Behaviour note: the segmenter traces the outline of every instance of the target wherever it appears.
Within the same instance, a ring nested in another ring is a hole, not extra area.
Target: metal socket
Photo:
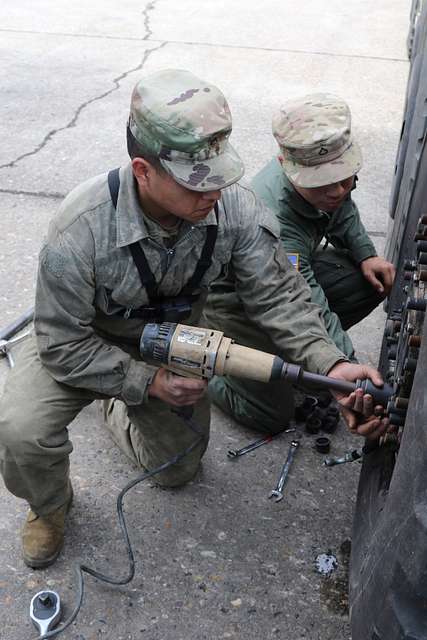
[[[315,439],[315,446],[316,450],[320,453],[328,453],[330,450],[330,439],[324,436],[322,436]]]

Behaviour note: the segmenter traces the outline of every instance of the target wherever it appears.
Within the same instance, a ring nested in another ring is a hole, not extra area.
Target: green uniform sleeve
[[[304,279],[290,264],[282,247],[277,220],[255,197],[252,191],[240,188],[236,210],[246,212],[246,216],[241,218],[233,248],[232,265],[236,280],[236,289],[249,318],[264,330],[277,347],[278,352],[284,359],[301,365],[309,371],[325,374],[339,361],[347,359],[343,353],[338,349],[328,335],[321,317],[321,309],[311,302],[311,292]]]
[[[272,211],[277,215],[280,213],[280,201],[283,182],[283,172],[279,161],[277,158],[273,158],[253,179],[251,182],[251,186],[257,197]]]
[[[282,243],[287,253],[299,253],[299,271],[311,289],[311,300],[321,308],[324,323],[329,335],[337,346],[345,355],[351,359],[355,359],[354,348],[351,340],[347,333],[342,327],[339,317],[331,310],[323,289],[317,281],[311,266],[311,262],[309,258],[305,253],[305,248],[296,241],[290,238],[282,238]]]
[[[35,313],[35,327],[39,353],[41,360],[55,380],[73,387],[79,387],[91,390],[104,396],[121,398],[127,405],[137,405],[143,402],[147,386],[151,380],[152,372],[144,363],[137,361],[117,346],[110,345],[94,332],[92,324],[95,317],[94,298],[95,274],[90,254],[82,249],[69,234],[59,232],[51,222],[48,242],[41,251],[36,294]],[[86,237],[91,238],[89,228]]]
[[[360,218],[360,214],[354,201],[350,199],[341,208],[337,214],[336,219],[332,218],[329,234],[329,240],[335,247],[340,248],[347,249],[357,264],[370,257],[376,256],[377,254],[375,247],[369,237]]]
[[[316,232],[311,220],[307,220],[298,211],[294,211],[291,205],[287,200],[289,196],[284,190],[287,183],[283,175],[283,171],[277,158],[273,158],[253,179],[252,184],[255,192],[276,216],[279,222],[281,240],[286,253],[297,253],[299,257],[300,272],[311,289],[311,300],[321,308],[323,320],[329,335],[336,345],[347,357],[354,359],[354,348],[350,338],[342,327],[338,316],[330,310],[329,304],[322,288],[317,281],[311,266],[312,254],[321,238],[315,239]],[[350,224],[353,212],[346,212],[340,221],[339,229],[334,229],[334,240],[342,249],[347,241],[346,230],[349,226],[349,236],[355,229]],[[366,251],[372,251],[372,245],[367,237],[362,240]],[[305,207],[310,210],[311,206],[307,203]],[[358,217],[360,225],[355,224],[358,229],[361,224]],[[358,212],[355,206],[357,217]]]
[[[354,348],[350,338],[346,332],[342,327],[339,317],[331,310],[323,289],[316,279],[315,275],[312,268],[312,256],[308,248],[310,245],[310,239],[305,235],[304,226],[294,227],[291,236],[289,232],[290,225],[285,222],[281,225],[279,216],[280,229],[282,245],[287,253],[298,253],[299,257],[299,271],[311,289],[311,300],[321,308],[324,323],[329,335],[339,349],[351,359],[355,359]]]

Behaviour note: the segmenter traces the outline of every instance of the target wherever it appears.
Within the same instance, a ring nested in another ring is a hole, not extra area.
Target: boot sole
[[[47,567],[51,565],[55,562],[61,551],[64,545],[61,546],[53,555],[48,558],[41,560],[37,559],[33,559],[24,555],[23,554],[23,558],[24,564],[30,568],[37,569],[42,569]]]

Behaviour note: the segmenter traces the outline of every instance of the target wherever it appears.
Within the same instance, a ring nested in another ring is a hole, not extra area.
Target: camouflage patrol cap
[[[232,120],[230,110],[224,95],[217,87],[198,78],[188,71],[176,69],[168,69],[143,78],[135,87],[131,99],[129,124],[132,134],[147,152],[159,159],[163,167],[179,184],[196,191],[209,191],[223,188],[239,180],[244,172],[244,166],[240,158],[228,141],[232,128]]]
[[[359,145],[351,137],[351,116],[349,106],[341,99],[331,94],[318,93],[287,101],[273,118],[272,129],[283,156],[282,167],[291,182],[300,187],[311,188],[323,186],[343,180],[357,173],[362,165],[362,157]]]

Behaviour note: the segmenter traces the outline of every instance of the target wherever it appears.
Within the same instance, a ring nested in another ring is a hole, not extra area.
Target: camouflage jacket
[[[130,164],[120,169],[121,186],[116,210],[111,202],[106,175],[98,176],[79,186],[68,195],[50,225],[47,240],[41,251],[36,295],[35,326],[40,358],[54,379],[71,386],[84,388],[109,397],[117,396],[130,405],[143,403],[152,371],[145,363],[126,352],[126,343],[137,344],[145,321],[123,318],[123,311],[147,304],[148,300],[129,250],[128,244],[140,241],[158,285],[158,295],[170,296],[178,295],[193,273],[205,241],[207,224],[217,224],[214,211],[203,221],[193,225],[183,221],[175,246],[169,250],[147,233]],[[310,291],[303,279],[291,266],[280,243],[277,221],[249,190],[237,184],[223,190],[219,208],[218,235],[211,265],[200,284],[202,296],[187,324],[196,324],[199,320],[208,286],[228,264],[232,265],[236,278],[236,287],[250,318],[270,334],[281,354],[315,372],[326,373],[337,361],[345,359],[325,332],[318,307],[310,303]]]
[[[329,215],[316,209],[302,198],[295,190],[284,173],[278,160],[274,158],[253,178],[252,185],[255,192],[276,215],[280,225],[280,234],[285,252],[299,254],[300,271],[310,286],[312,294],[312,300],[322,308],[323,318],[329,334],[339,348],[350,357],[353,352],[353,346],[349,337],[342,327],[338,316],[330,310],[327,299],[313,272],[312,265],[313,256],[322,239],[326,238],[335,248],[347,250],[357,264],[365,259],[377,255],[375,248],[368,236],[360,218],[357,206],[349,196],[338,210]]]

